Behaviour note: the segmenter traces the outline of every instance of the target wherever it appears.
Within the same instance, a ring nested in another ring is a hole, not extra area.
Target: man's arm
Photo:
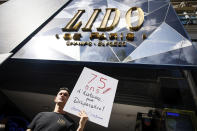
[[[80,117],[79,126],[77,130],[78,131],[83,131],[83,130],[88,119],[88,117],[86,113],[84,112],[86,111],[81,111],[79,114]]]

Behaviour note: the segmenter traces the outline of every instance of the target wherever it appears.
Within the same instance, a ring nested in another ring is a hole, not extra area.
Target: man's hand
[[[88,119],[88,117],[86,113],[84,112],[86,111],[81,111],[79,114],[80,119],[79,123],[79,127],[78,127],[77,131],[83,131],[83,130]]]

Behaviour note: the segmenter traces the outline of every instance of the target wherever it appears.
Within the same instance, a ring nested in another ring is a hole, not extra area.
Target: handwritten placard
[[[105,127],[108,127],[110,117],[114,99],[117,87],[118,81],[118,80],[90,69],[85,67],[82,72],[70,96],[64,108],[64,110],[72,114],[77,115],[82,110],[83,110],[87,113],[89,121],[96,123]]]

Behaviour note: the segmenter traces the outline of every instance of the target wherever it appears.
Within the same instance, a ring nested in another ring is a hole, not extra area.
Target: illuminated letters
[[[127,12],[125,16],[126,21],[125,25],[127,24],[128,29],[133,32],[123,33],[119,33],[115,32],[115,33],[92,32],[92,28],[93,24],[101,11],[101,9],[95,9],[89,19],[85,18],[85,20],[87,19],[88,21],[84,27],[83,26],[82,31],[89,31],[90,33],[89,39],[94,42],[93,43],[88,41],[81,41],[82,36],[81,33],[74,33],[74,35],[69,34],[71,33],[65,33],[62,38],[66,41],[66,45],[69,46],[73,45],[86,46],[86,45],[91,46],[97,46],[104,47],[102,46],[121,47],[126,47],[127,40],[128,41],[134,41],[135,35],[133,31],[138,31],[141,27],[143,25],[144,19],[144,13],[142,9],[138,7],[131,7]],[[118,24],[120,19],[120,11],[116,8],[106,8],[106,12],[100,25],[97,29],[99,31],[110,31],[114,29]],[[66,32],[77,31],[79,30],[82,24],[82,21],[78,22],[77,24],[77,22],[85,11],[86,10],[78,10],[78,11],[75,15],[62,30],[62,31]],[[133,15],[136,11],[138,16],[137,24],[135,24],[135,25],[131,23],[132,17],[131,17],[133,12]],[[112,23],[109,27],[108,22],[112,12],[115,13]],[[144,41],[147,37],[147,35],[146,34],[142,34],[142,38]],[[56,39],[60,39],[59,35],[57,34],[55,35]],[[100,41],[96,44],[94,40],[96,39]],[[73,38],[74,42],[72,40]]]
[[[102,9],[94,9],[94,11],[92,15],[88,21],[84,28],[81,29],[84,31],[91,31],[92,26],[97,17],[101,10]]]
[[[71,40],[72,38],[70,33],[65,33],[63,37],[65,41],[66,40]]]
[[[117,25],[119,21],[120,17],[120,11],[116,8],[107,8],[106,11],[105,15],[99,28],[96,29],[99,31],[110,31],[114,29]],[[109,27],[106,27],[110,16],[112,11],[115,11],[115,15],[114,19],[112,23]]]
[[[139,30],[144,20],[144,13],[142,9],[137,7],[133,7],[129,9],[126,14],[126,22],[128,26],[128,29],[130,29],[130,31],[135,31]],[[130,22],[130,19],[132,11],[133,11],[136,10],[138,11],[139,20],[138,21],[138,25],[135,27],[132,26]]]
[[[123,40],[123,34],[122,32],[120,36],[121,40]]]
[[[143,23],[144,19],[144,13],[142,9],[138,7],[131,7],[127,12],[125,16],[128,29],[131,31],[135,31],[139,30]],[[96,29],[99,31],[110,31],[114,29],[118,24],[120,19],[120,11],[116,8],[106,8],[106,12],[104,17],[100,25],[101,26]],[[85,11],[86,10],[78,10],[78,11],[75,15],[70,21],[64,28],[61,29],[64,31],[78,31],[82,24],[82,22],[77,23],[78,20],[82,15]],[[92,31],[91,29],[93,25],[93,24],[96,19],[98,15],[101,11],[101,9],[94,9],[94,11],[85,26],[85,27],[82,28],[82,31]],[[133,11],[137,11],[138,15],[138,22],[137,26],[132,26],[131,23],[131,15]],[[107,24],[109,20],[110,16],[112,12],[115,12],[115,15],[113,21],[111,25],[107,27]]]
[[[92,32],[90,36],[90,40],[97,39],[99,39],[100,36],[98,32]]]
[[[80,27],[82,24],[81,20],[80,22],[76,24],[76,23],[81,16],[85,11],[86,10],[78,10],[77,14],[76,14],[66,26],[67,27],[62,28],[62,31],[78,31]]]
[[[117,33],[110,33],[109,38],[111,40],[117,40],[118,36]]]
[[[81,36],[82,37],[80,33],[75,33],[73,37],[74,40],[80,40]]]
[[[99,36],[99,40],[106,40],[107,39],[105,34],[103,33]]]
[[[126,39],[129,41],[133,41],[134,39],[134,33],[129,33],[126,35]]]

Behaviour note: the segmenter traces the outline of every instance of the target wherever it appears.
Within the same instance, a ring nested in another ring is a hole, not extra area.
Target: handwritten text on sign
[[[90,69],[89,69],[85,67],[82,72],[70,96],[64,109],[66,111],[75,115],[79,115],[78,114],[81,110],[85,110],[88,116],[89,120],[93,122],[103,126],[108,127],[108,125],[112,108],[116,90],[117,88],[118,80]]]

